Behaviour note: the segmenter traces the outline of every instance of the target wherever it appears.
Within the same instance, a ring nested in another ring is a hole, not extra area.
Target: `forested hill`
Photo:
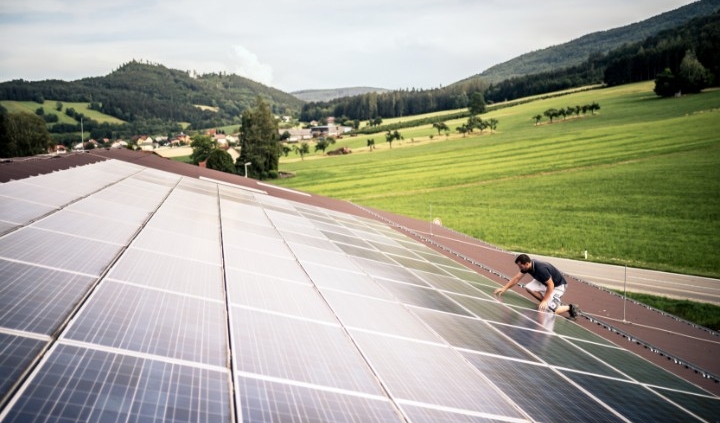
[[[655,35],[664,30],[682,25],[694,18],[709,15],[720,9],[720,0],[702,0],[633,24],[609,30],[592,33],[560,45],[554,46],[524,54],[508,61],[491,67],[479,74],[469,78],[479,77],[488,82],[493,83],[519,76],[541,73],[578,65],[588,59],[591,55],[600,53],[604,54],[625,44],[634,43]]]
[[[52,80],[32,82],[17,80],[0,83],[0,100],[33,101],[51,100],[65,102],[87,102],[100,111],[128,122],[155,120],[170,122],[189,122],[194,129],[225,125],[231,122],[239,122],[239,116],[245,108],[253,105],[257,96],[264,98],[271,106],[274,113],[281,115],[296,115],[302,106],[303,101],[289,94],[234,74],[213,74],[193,75],[185,71],[170,69],[162,65],[133,61],[123,65],[106,76],[86,78],[71,82]]]

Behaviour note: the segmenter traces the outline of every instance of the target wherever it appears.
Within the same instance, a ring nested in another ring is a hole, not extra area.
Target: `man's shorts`
[[[552,297],[548,304],[548,308],[554,312],[561,303],[560,299],[565,292],[566,284],[555,286]],[[547,290],[547,286],[538,281],[534,279],[524,287],[531,291],[538,292],[544,295]]]

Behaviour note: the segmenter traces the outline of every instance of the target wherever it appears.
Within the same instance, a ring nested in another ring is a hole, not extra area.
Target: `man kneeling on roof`
[[[579,307],[575,304],[563,305],[560,300],[565,291],[567,285],[567,281],[559,270],[549,263],[531,259],[527,254],[521,254],[515,258],[515,262],[519,269],[519,273],[514,276],[504,287],[496,289],[493,294],[500,295],[519,282],[526,273],[529,273],[534,279],[524,287],[534,298],[540,301],[538,308],[539,311],[549,311],[559,314],[568,312],[572,320],[575,319],[580,311]]]

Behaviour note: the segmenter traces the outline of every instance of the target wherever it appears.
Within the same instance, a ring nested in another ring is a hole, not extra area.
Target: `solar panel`
[[[492,294],[498,285],[422,244],[377,221],[216,183],[188,178],[113,160],[1,185],[0,229],[11,231],[0,237],[0,422],[51,421],[254,422],[355,422],[714,421],[720,413],[719,398],[568,320],[536,311],[536,303],[513,291],[499,298]]]

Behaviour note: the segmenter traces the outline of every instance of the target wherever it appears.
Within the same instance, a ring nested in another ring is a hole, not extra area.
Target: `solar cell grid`
[[[448,347],[426,344],[408,340],[398,339],[351,330],[350,335],[354,338],[392,397],[400,401],[413,401],[442,407],[486,413],[497,416],[523,418],[516,408],[459,354]]]
[[[452,276],[434,273],[425,272],[418,270],[412,270],[412,272],[420,277],[420,278],[431,286],[443,291],[479,297],[485,297],[482,292],[476,289],[474,286],[467,282]]]
[[[520,346],[508,341],[506,337],[482,320],[463,316],[448,314],[427,309],[413,309],[412,311],[448,343],[454,347],[471,350],[487,354],[493,354],[505,357],[531,361],[538,361]]]
[[[391,259],[386,255],[379,251],[374,249],[368,245],[369,248],[364,248],[353,245],[343,243],[334,241],[335,245],[346,253],[354,258],[359,258],[372,260],[376,262],[381,262],[392,265],[397,263]]]
[[[632,422],[688,422],[700,420],[651,390],[637,384],[614,379],[604,378],[575,372],[563,371],[565,375],[610,407],[617,411]]]
[[[139,225],[145,222],[154,210],[140,208],[100,199],[92,195],[68,206],[65,210],[76,211],[82,213],[100,216],[113,220],[113,222],[119,221],[133,225]]]
[[[439,338],[429,330],[422,322],[400,303],[393,301],[386,301],[327,290],[323,291],[323,295],[339,318],[343,325],[350,327],[421,340],[431,342],[442,342]]]
[[[381,278],[400,281],[407,283],[411,283],[422,286],[429,286],[408,270],[400,266],[367,259],[360,257],[352,257],[353,261],[369,275],[376,278]]]
[[[25,224],[32,220],[36,219],[49,213],[57,209],[51,206],[29,202],[19,199],[4,196],[0,196],[0,220],[13,223],[12,226]]]
[[[605,363],[579,350],[571,343],[559,336],[545,332],[507,326],[496,326],[497,328],[516,342],[527,349],[550,365],[597,374],[605,375],[612,377],[623,378],[621,374],[613,369]]]
[[[308,235],[306,236],[324,237],[319,230],[318,230],[304,219],[294,220],[283,219],[278,217],[278,212],[272,215],[268,214],[273,226],[279,231],[295,232],[301,234]]]
[[[309,262],[313,262],[321,264],[328,264],[335,267],[352,269],[356,267],[353,261],[344,254],[337,252],[336,247],[332,244],[328,243],[321,246],[331,248],[330,251],[301,244],[295,243],[290,243],[288,244],[295,257],[302,263]]]
[[[335,242],[344,244],[356,247],[360,247],[365,249],[378,251],[368,243],[363,240],[356,237],[352,235],[347,235],[340,233],[327,230],[321,230],[322,233],[329,239]]]
[[[222,230],[224,235],[233,236],[242,236],[242,234],[247,233],[255,234],[270,237],[281,237],[275,228],[271,226],[269,222],[265,220],[265,224],[255,224],[243,221],[223,215],[222,222]]]
[[[494,295],[494,291],[497,289],[497,285],[493,286],[489,285],[487,280],[482,283],[472,282],[472,285],[477,289],[501,303],[513,306],[532,309],[533,310],[537,310],[537,303],[535,300],[531,300],[528,295],[519,293],[513,290],[508,290],[501,296]]]
[[[222,272],[221,266],[196,261],[178,260],[174,257],[133,248],[128,248],[108,273],[107,279],[128,282],[158,289],[173,291],[178,293],[201,297],[218,301],[224,300]]]
[[[60,210],[47,217],[36,222],[32,225],[35,227],[73,235],[126,246],[139,229],[139,225],[135,225],[108,219],[100,216],[86,214],[68,210]]]
[[[430,262],[423,259],[417,259],[409,258],[404,256],[400,256],[392,254],[385,254],[390,258],[396,262],[409,270],[417,270],[428,273],[433,273],[442,274],[446,273]]]
[[[503,304],[492,298],[485,297],[481,298],[462,295],[447,294],[454,300],[476,316],[485,320],[499,322],[517,326],[530,327],[541,330],[541,326],[521,314],[516,310]]]
[[[0,257],[42,265],[59,269],[97,276],[108,266],[121,249],[120,245],[113,244],[56,233],[30,227],[25,227],[0,238]]]
[[[132,245],[133,247],[153,252],[158,252],[177,257],[190,259],[212,264],[220,265],[221,255],[221,248],[219,243],[217,234],[207,234],[206,238],[201,238],[190,236],[177,232],[170,232],[154,228],[148,226],[136,237]]]
[[[652,388],[652,390],[667,398],[681,407],[689,411],[703,419],[709,422],[716,421],[720,415],[720,399],[716,396],[699,395],[678,391]]]
[[[49,341],[12,335],[0,332],[0,399],[4,398],[12,386],[26,369],[31,361],[38,355],[40,351]]]
[[[18,228],[19,226],[18,224],[10,223],[0,220],[0,237],[4,234],[9,232],[15,228]]]
[[[266,276],[248,273],[233,269],[229,269],[226,275],[227,279],[229,301],[233,305],[244,306],[315,320],[337,323],[337,319],[309,280],[299,283],[270,278]]]
[[[363,239],[377,248],[383,251],[414,258],[418,257],[409,249],[399,243],[393,238],[384,233],[381,233],[369,227],[362,229],[353,229],[352,232],[356,237]]]
[[[504,421],[508,420],[498,420],[497,418],[487,417],[481,413],[475,413],[463,410],[454,410],[438,409],[427,407],[421,407],[414,404],[406,404],[401,402],[400,407],[406,416],[408,416],[411,422],[416,423],[487,423]],[[512,419],[513,422],[529,422],[529,420],[521,419]]]
[[[176,187],[164,201],[163,205],[180,214],[195,213],[199,215],[205,214],[209,214],[208,218],[217,220],[218,201],[217,194],[212,194],[205,192],[191,192]]]
[[[204,219],[196,214],[181,215],[174,213],[164,213],[162,207],[151,219],[146,225],[146,227],[169,232],[177,232],[195,238],[209,239],[219,243],[220,231],[219,221],[210,219]]]
[[[613,367],[619,371],[639,382],[672,389],[695,393],[705,393],[701,389],[629,351],[614,347],[604,346],[583,342],[568,340],[568,341],[582,350]]]
[[[290,244],[309,246],[316,248],[325,250],[329,252],[340,252],[341,250],[334,244],[325,238],[321,238],[294,233],[292,232],[280,231],[280,235]]]
[[[59,208],[81,197],[79,194],[65,191],[54,190],[45,186],[31,183],[32,177],[24,180],[7,182],[0,185],[0,195],[47,206],[53,208]]]
[[[8,411],[3,422],[43,422],[47,421],[70,422],[80,421],[95,422],[125,422],[129,421],[174,422],[231,422],[227,372],[215,371],[66,345],[59,345],[35,377],[29,381],[26,391]]]
[[[590,397],[574,386],[559,374],[547,367],[475,354],[463,354],[466,358],[516,403],[535,421],[582,422],[610,423],[624,421],[604,406]]]
[[[273,204],[266,204],[260,199],[257,200],[262,204],[263,209],[272,219],[276,219],[280,220],[289,224],[295,223],[300,224],[305,220],[293,207],[288,204],[277,205]]]
[[[244,377],[239,377],[237,381],[242,412],[242,421],[249,423],[302,423],[307,422],[330,423],[341,422],[352,423],[395,422],[400,423],[404,421],[388,400],[376,397],[355,396],[298,386]]]
[[[360,237],[356,236],[353,232],[335,221],[331,221],[331,223],[326,223],[318,221],[312,220],[311,221],[316,228],[326,234],[326,232],[338,237],[337,240],[348,243],[352,243],[353,242],[343,240],[359,240]]]
[[[293,281],[305,281],[307,277],[304,271],[294,258],[288,249],[281,251],[274,251],[279,255],[271,254],[265,254],[247,249],[241,249],[230,246],[224,248],[226,268],[231,268],[259,274],[264,274],[269,277],[276,278],[285,279]]]
[[[246,232],[232,231],[223,231],[223,242],[226,247],[228,246],[257,251],[266,254],[275,255],[287,258],[293,258],[285,241],[278,235],[268,236],[255,234]]]
[[[410,284],[389,281],[381,279],[375,280],[389,291],[401,302],[414,306],[427,308],[460,315],[469,315],[469,313],[451,299],[434,289],[429,287],[422,287]]]
[[[371,297],[383,299],[393,299],[392,295],[373,281],[373,279],[358,270],[357,272],[347,268],[338,268],[314,263],[304,262],[303,266],[315,285],[321,288],[328,288]]]
[[[248,224],[266,227],[273,227],[270,221],[261,208],[255,206],[242,204],[225,200],[222,200],[220,206],[222,221],[223,219],[223,224],[230,219],[234,220],[238,226],[242,226],[242,224]]]
[[[63,321],[69,317],[70,313],[96,279],[90,277],[12,262],[0,259],[0,326],[12,329],[49,335],[55,332]]]
[[[363,359],[347,335],[339,325],[330,325],[233,307],[231,307],[232,331],[234,338],[234,351],[237,369],[243,372],[375,395],[382,395],[380,388]]]
[[[142,288],[122,283],[104,281],[65,334],[65,338],[111,347],[219,366],[223,366],[227,361],[227,351],[225,307],[222,303],[171,293]]]

